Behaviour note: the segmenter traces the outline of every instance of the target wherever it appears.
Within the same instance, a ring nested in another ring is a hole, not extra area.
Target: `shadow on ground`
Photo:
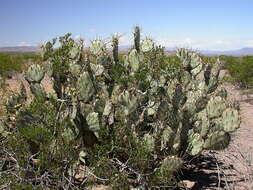
[[[233,165],[228,166],[221,162],[217,160],[215,156],[216,152],[212,151],[203,154],[198,157],[194,158],[192,158],[191,162],[187,164],[180,177],[180,180],[188,180],[192,182],[195,182],[194,186],[190,189],[194,190],[198,190],[219,189],[231,189],[232,184],[242,181],[243,181],[243,179],[237,180],[239,181],[230,180],[228,179],[233,179],[233,175],[224,175],[226,169],[227,170],[234,170]]]

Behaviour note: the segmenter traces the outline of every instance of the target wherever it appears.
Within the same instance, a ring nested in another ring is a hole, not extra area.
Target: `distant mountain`
[[[241,49],[236,50],[222,51],[212,51],[204,50],[200,51],[202,54],[207,55],[224,55],[237,56],[252,55],[253,55],[253,48],[243,48]]]
[[[39,49],[35,46],[14,46],[12,47],[0,47],[0,52],[16,52],[20,53],[37,52],[38,50]]]

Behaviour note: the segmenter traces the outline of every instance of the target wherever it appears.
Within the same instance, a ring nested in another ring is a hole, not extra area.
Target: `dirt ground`
[[[224,189],[231,190],[253,190],[253,94],[239,89],[229,84],[224,85],[228,91],[229,97],[239,102],[242,121],[240,129],[233,135],[231,144],[225,151],[206,151],[200,156],[194,159],[193,158],[194,165],[189,165],[184,178],[186,185],[191,184],[189,189],[212,190]],[[17,92],[20,81],[23,81],[28,91],[29,91],[28,84],[21,76],[17,76],[16,79],[10,79],[6,81],[9,86],[8,88],[14,92]],[[50,90],[50,86],[47,79],[41,81],[47,90]]]

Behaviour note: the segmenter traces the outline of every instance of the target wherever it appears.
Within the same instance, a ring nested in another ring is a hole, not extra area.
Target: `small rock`
[[[196,182],[188,180],[183,180],[182,183],[183,186],[188,189],[191,189],[195,186]]]

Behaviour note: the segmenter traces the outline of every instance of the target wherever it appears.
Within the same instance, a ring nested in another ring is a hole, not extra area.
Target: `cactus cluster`
[[[124,61],[119,61],[118,46],[118,39],[114,36],[112,40],[113,52],[111,56],[102,40],[93,40],[88,52],[84,53],[82,42],[76,42],[67,36],[61,38],[62,46],[55,50],[52,48],[55,42],[49,42],[43,49],[44,67],[37,65],[31,65],[26,74],[26,80],[30,83],[31,92],[35,95],[35,99],[43,97],[43,101],[49,101],[50,99],[40,83],[46,73],[52,78],[55,95],[54,105],[57,112],[55,120],[57,124],[54,128],[60,125],[66,127],[55,135],[62,135],[66,143],[81,140],[85,150],[104,143],[104,131],[111,132],[111,141],[118,139],[124,140],[129,137],[119,131],[128,131],[135,143],[143,143],[152,157],[151,162],[153,167],[157,168],[162,176],[166,173],[172,173],[180,168],[183,163],[186,154],[197,155],[206,149],[221,149],[227,147],[230,140],[230,135],[240,126],[240,120],[238,108],[226,98],[226,91],[219,86],[219,77],[220,65],[219,60],[214,64],[203,63],[201,57],[198,53],[185,49],[177,49],[177,55],[181,62],[177,77],[171,78],[170,63],[166,63],[163,67],[159,67],[159,75],[154,72],[158,64],[147,60],[148,53],[153,51],[155,47],[151,39],[140,40],[140,28],[136,27],[134,31],[134,48],[130,50],[128,54],[123,57]],[[151,168],[144,172],[150,173],[155,168]],[[127,172],[134,173],[128,167]]]

